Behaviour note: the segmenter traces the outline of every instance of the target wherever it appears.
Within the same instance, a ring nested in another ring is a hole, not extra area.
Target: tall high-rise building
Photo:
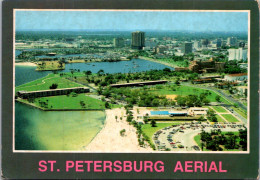
[[[219,37],[216,41],[216,47],[219,48],[222,46],[222,41]]]
[[[209,40],[207,39],[202,39],[201,42],[202,46],[207,47],[209,43]]]
[[[185,42],[184,44],[183,42],[181,49],[182,53],[187,54],[192,53],[192,43],[190,42]]]
[[[236,46],[237,44],[237,38],[235,37],[231,37],[227,38],[227,45],[232,46]]]
[[[122,38],[114,38],[113,41],[114,47],[124,47],[124,39]]]
[[[145,32],[137,31],[136,32],[132,32],[132,40],[131,47],[134,49],[143,49],[141,48],[145,47]]]

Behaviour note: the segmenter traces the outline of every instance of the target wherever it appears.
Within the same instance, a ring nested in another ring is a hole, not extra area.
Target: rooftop
[[[88,88],[82,87],[75,87],[71,88],[67,88],[55,89],[44,90],[34,91],[17,91],[20,93],[27,93],[42,92],[48,92],[62,90],[78,89],[83,89],[81,88],[85,89],[89,89]]]
[[[122,85],[126,85],[139,84],[153,83],[160,82],[169,82],[165,80],[159,80],[157,81],[152,81],[138,82],[129,83],[117,84],[112,84],[109,86],[115,86]]]
[[[248,74],[246,73],[238,73],[236,74],[230,74],[226,76],[236,77],[241,76],[246,76]]]

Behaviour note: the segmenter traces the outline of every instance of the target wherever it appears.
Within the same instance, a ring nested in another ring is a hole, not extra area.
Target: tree
[[[217,117],[216,116],[212,116],[211,119],[212,122],[217,122]]]
[[[35,102],[35,98],[28,98],[28,102],[30,103],[34,103]]]
[[[156,122],[153,118],[151,121],[151,127],[156,127]]]
[[[105,108],[110,109],[110,105],[106,100],[105,104]]]
[[[81,104],[82,108],[85,108],[86,103],[85,105],[84,101],[80,101],[80,106]]]
[[[179,78],[175,80],[175,84],[177,85],[180,85],[180,79]]]
[[[220,102],[221,100],[221,98],[218,94],[215,98],[217,102]]]
[[[144,116],[144,120],[143,118],[145,124],[149,123],[147,122],[149,121],[147,116]]]
[[[101,95],[103,91],[103,89],[100,85],[97,90],[98,95]]]
[[[91,75],[93,73],[89,70],[84,72],[86,76],[87,75]]]
[[[197,120],[201,121],[205,120],[204,119],[203,115],[202,117],[201,115],[199,119]]]
[[[211,102],[206,98],[202,100],[202,104],[203,102],[206,106],[207,105]]]
[[[203,150],[205,146],[205,145],[202,141],[201,144],[201,148],[202,152]]]
[[[105,70],[101,69],[97,72],[98,76],[100,76],[104,75],[104,71]]]
[[[176,98],[178,105],[183,106],[187,105],[186,104],[186,98],[182,96],[177,96]]]
[[[120,135],[123,136],[124,136],[126,131],[127,130],[123,129],[120,131]]]
[[[51,89],[56,89],[58,86],[58,84],[54,83],[48,88]]]

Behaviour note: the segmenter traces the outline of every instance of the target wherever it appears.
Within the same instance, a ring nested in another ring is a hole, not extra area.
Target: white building
[[[242,96],[247,96],[248,91],[248,87],[246,86],[237,86],[236,89],[237,89],[237,93]]]
[[[249,68],[248,67],[248,63],[239,63],[239,67],[245,69]]]
[[[238,49],[228,49],[228,51],[229,55],[228,60],[243,60],[243,61],[247,60],[247,49],[240,48]]]
[[[201,44],[200,41],[194,41],[194,42],[193,46],[195,50],[197,50],[201,48]]]
[[[208,108],[193,107],[191,107],[191,109],[190,107],[188,111],[189,115],[193,116],[204,115],[206,115],[207,114]]]

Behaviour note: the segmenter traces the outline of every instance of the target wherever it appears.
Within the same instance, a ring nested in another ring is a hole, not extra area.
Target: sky
[[[157,11],[16,11],[15,18],[15,22],[16,30],[119,30],[123,31],[132,30],[156,30],[179,31],[199,31],[197,32],[209,31],[216,32],[214,31],[233,32],[247,32],[248,28],[248,12],[191,12]]]

